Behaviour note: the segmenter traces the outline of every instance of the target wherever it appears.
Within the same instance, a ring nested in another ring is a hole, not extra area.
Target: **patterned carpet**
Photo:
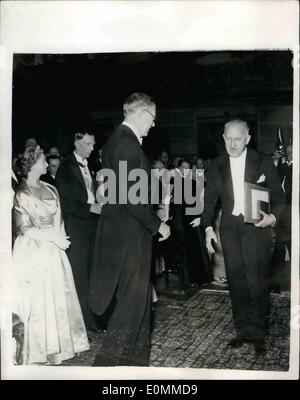
[[[228,292],[202,290],[185,302],[179,301],[166,302],[160,301],[156,306],[155,312],[154,327],[152,335],[151,366],[164,367],[232,369],[278,371],[286,371],[289,367],[289,327],[290,301],[288,296],[280,295],[272,295],[272,302],[270,320],[270,331],[266,341],[267,349],[267,356],[256,358],[252,344],[245,344],[239,349],[228,349],[227,344],[230,339],[235,336],[232,317],[230,300]]]
[[[270,333],[266,340],[267,350],[267,356],[255,358],[253,346],[245,343],[240,349],[228,349],[226,346],[229,340],[235,335],[233,325],[229,295],[227,291],[201,290],[187,300],[178,300],[161,297],[155,306],[151,342],[151,366],[156,367],[201,368],[254,370],[277,371],[287,371],[289,367],[289,328],[290,300],[288,294],[272,295],[272,303],[270,319]],[[76,365],[85,366],[92,365],[94,358],[101,347],[102,335],[91,334],[92,338],[91,350],[82,354],[75,358],[62,364],[66,366]]]

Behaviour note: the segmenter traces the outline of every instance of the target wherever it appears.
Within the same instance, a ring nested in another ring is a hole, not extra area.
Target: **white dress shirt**
[[[234,207],[231,215],[237,216],[241,214],[244,215],[245,211],[245,191],[244,187],[245,177],[245,167],[246,163],[247,147],[242,154],[238,157],[230,157],[230,166],[233,186],[234,202]],[[273,217],[273,222],[272,226],[274,227],[276,222],[276,218],[273,214],[269,214]],[[205,229],[206,233],[209,230],[213,230],[213,226],[209,226]]]
[[[95,204],[95,197],[92,190],[92,180],[87,164],[87,160],[82,158],[83,157],[79,156],[74,150],[74,154],[77,161],[83,165],[84,166],[79,165],[80,170],[82,174],[85,184],[87,192],[88,198],[87,204]]]
[[[232,212],[232,216],[233,215],[237,216],[241,214],[244,215],[245,211],[245,207],[244,200],[245,202],[244,188],[244,184],[245,168],[247,149],[245,149],[243,153],[238,157],[230,157],[230,164],[232,180],[233,185],[234,201],[234,207]]]

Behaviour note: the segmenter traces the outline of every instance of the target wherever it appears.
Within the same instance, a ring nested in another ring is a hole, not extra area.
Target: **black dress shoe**
[[[267,353],[265,344],[263,340],[257,340],[253,342],[255,343],[254,344],[255,354],[257,356],[267,355],[265,354]]]
[[[230,341],[227,345],[227,347],[232,348],[239,348],[243,346],[244,342],[242,338],[240,337],[238,337]]]

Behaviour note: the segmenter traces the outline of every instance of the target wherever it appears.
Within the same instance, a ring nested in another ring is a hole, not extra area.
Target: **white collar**
[[[84,166],[88,165],[87,164],[87,160],[83,158],[74,151],[73,153],[77,161],[80,163]]]
[[[122,124],[130,128],[133,132],[139,141],[139,142],[142,146],[142,139],[139,134],[138,130],[135,126],[130,123],[126,121],[123,121]]]

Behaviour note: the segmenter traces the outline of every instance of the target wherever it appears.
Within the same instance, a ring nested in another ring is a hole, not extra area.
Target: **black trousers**
[[[94,247],[96,223],[97,221],[93,214],[91,215],[90,220],[85,221],[77,219],[75,217],[68,221],[66,225],[66,232],[70,237],[71,244],[67,252],[68,257],[71,265],[76,289],[80,304],[85,323],[87,327],[92,327],[96,325],[96,318],[91,311],[88,300],[89,286],[89,278],[92,256]]]
[[[252,224],[245,224],[242,215],[237,217],[232,215],[227,218],[220,226],[220,233],[224,254],[226,271],[229,287],[232,305],[232,309],[234,322],[238,335],[255,339],[262,339],[266,334],[268,326],[268,321],[270,305],[269,290],[270,267],[272,236],[271,228],[257,228]]]
[[[145,269],[141,263],[140,268],[133,262],[134,254],[130,254],[124,267],[121,273],[118,285],[112,301],[114,305],[103,340],[101,349],[94,362],[93,366],[114,366],[118,365],[131,366],[149,366],[150,352],[150,317],[152,298],[152,287],[150,281],[150,264],[151,260],[145,262]],[[148,270],[145,273],[144,269]]]

